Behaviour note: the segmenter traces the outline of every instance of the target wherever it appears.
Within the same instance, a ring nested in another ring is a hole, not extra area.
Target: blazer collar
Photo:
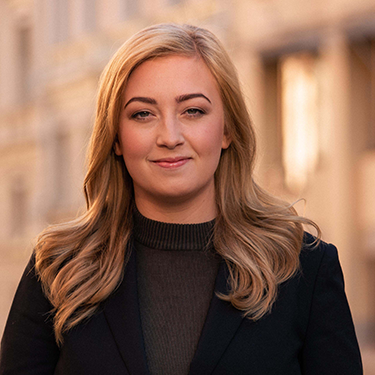
[[[228,302],[222,300],[217,297],[216,293],[228,294],[229,290],[228,279],[229,281],[229,272],[225,261],[221,261],[215,285],[215,293],[211,301],[204,326],[198,344],[196,352],[191,363],[189,375],[206,375],[211,374],[218,363],[239,327],[243,319],[242,313],[236,309]]]
[[[104,313],[127,369],[130,375],[149,375],[144,345],[138,300],[136,268],[136,256],[134,247],[132,246],[131,255],[125,269],[124,278],[118,289],[105,305]],[[214,294],[211,301],[196,352],[191,363],[189,375],[207,375],[212,373],[243,320],[242,314],[229,303],[221,300]],[[226,264],[222,260],[215,283],[215,291],[224,294],[228,293],[228,281],[229,272]]]
[[[104,313],[127,369],[130,375],[149,375],[144,345],[140,314],[138,301],[135,252],[134,246],[128,245],[131,252],[130,258],[125,268],[124,277],[118,289],[110,299],[108,300],[104,309]]]

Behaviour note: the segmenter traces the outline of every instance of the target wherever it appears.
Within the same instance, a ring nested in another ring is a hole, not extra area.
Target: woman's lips
[[[154,160],[152,162],[157,165],[163,168],[177,168],[187,163],[191,158],[187,157],[180,157],[176,158],[165,158]]]

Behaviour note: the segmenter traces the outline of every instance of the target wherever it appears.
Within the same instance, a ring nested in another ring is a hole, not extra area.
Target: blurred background
[[[375,374],[375,48],[375,0],[81,0],[0,0],[0,331],[1,335],[15,290],[32,249],[36,235],[48,224],[72,218],[84,207],[82,184],[85,172],[85,153],[94,118],[95,99],[99,76],[106,63],[117,49],[129,36],[148,25],[164,22],[190,23],[210,29],[221,39],[236,64],[258,136],[258,155],[257,180],[271,192],[291,202],[304,198],[295,205],[300,213],[313,219],[321,226],[324,240],[337,244],[346,282],[346,289],[362,351],[366,375]]]

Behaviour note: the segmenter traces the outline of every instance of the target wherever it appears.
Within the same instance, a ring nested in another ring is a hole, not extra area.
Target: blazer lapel
[[[206,375],[211,374],[222,356],[241,323],[243,319],[242,313],[236,309],[229,303],[221,300],[214,293],[208,312],[207,316],[197,348],[196,352],[191,364],[189,375]],[[229,290],[227,281],[229,276],[229,271],[224,261],[222,260],[216,280],[215,287],[215,291],[220,293],[227,294]]]
[[[104,309],[104,313],[110,328],[126,366],[130,375],[149,375],[143,340],[143,336],[139,309],[137,287],[135,250],[132,246],[131,255],[125,270],[124,278],[118,289],[112,297],[107,302]]]

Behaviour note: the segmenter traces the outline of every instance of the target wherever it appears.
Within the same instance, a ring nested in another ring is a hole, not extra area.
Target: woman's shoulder
[[[22,305],[26,303],[30,305],[37,306],[40,308],[42,307],[49,311],[53,309],[52,305],[48,301],[44,294],[40,280],[35,267],[35,251],[33,251],[25,268],[16,291],[14,300],[13,305],[18,303]]]
[[[301,273],[304,278],[316,277],[318,274],[324,276],[329,276],[329,274],[337,274],[342,279],[342,272],[339,260],[339,254],[336,246],[319,239],[305,231],[300,256],[300,269]]]
[[[0,373],[34,373],[51,373],[58,358],[59,351],[55,341],[53,327],[53,321],[51,311],[53,307],[45,296],[38,276],[35,271],[35,252],[31,256],[22,276],[15,295],[4,331],[1,344],[0,365]]]
[[[319,239],[308,232],[304,232],[303,240],[300,257],[302,262],[306,257],[310,262],[314,259],[319,262],[325,257],[332,258],[338,258],[338,252],[336,246],[331,243],[326,242],[321,239]]]
[[[317,241],[311,234],[305,233],[300,257],[301,261],[301,271],[298,280],[300,306],[305,306],[306,310],[307,326],[303,357],[305,367],[310,369],[314,373],[323,373],[362,374],[361,358],[356,337],[350,310],[345,292],[344,276],[339,261],[339,253],[334,245],[321,240]]]

